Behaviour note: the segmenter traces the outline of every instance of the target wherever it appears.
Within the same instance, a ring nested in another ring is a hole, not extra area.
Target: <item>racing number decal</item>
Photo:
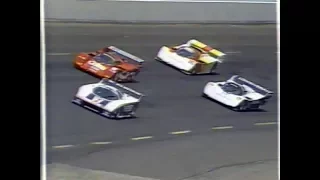
[[[97,68],[101,70],[105,70],[107,68],[105,67],[99,63],[98,63],[94,61],[88,61],[88,64]]]
[[[92,66],[95,66],[96,62],[94,61],[90,61],[92,60],[88,61],[88,64]]]

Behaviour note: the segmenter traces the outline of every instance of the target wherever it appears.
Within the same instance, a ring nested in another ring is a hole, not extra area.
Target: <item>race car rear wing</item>
[[[266,89],[248,80],[244,78],[239,76],[240,75],[235,75],[231,77],[228,81],[231,81],[237,84],[242,85],[243,85],[247,86],[252,89],[256,92],[262,95],[267,96],[272,95],[273,93],[273,92]]]
[[[114,46],[109,46],[107,49],[115,53],[120,56],[124,57],[124,58],[132,60],[140,64],[140,65],[145,61],[143,60],[142,59],[135,56],[116,47]]]
[[[103,79],[98,83],[114,87],[120,90],[120,91],[133,97],[140,100],[140,99],[145,96],[144,95],[130,88],[118,83],[108,79],[105,78]]]
[[[222,57],[226,55],[222,52],[216,49],[214,49],[211,47],[197,40],[193,39],[191,40],[189,40],[188,43],[191,46],[207,53],[211,56],[215,58],[219,61],[222,62]]]

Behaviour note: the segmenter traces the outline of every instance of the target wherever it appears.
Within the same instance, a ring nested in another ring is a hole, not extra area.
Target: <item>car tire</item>
[[[111,79],[112,80],[116,82],[118,82],[122,79],[119,77],[120,73],[120,72],[116,72]]]
[[[247,101],[244,101],[242,102],[237,106],[233,108],[234,111],[238,111],[239,112],[244,111],[248,109],[247,107],[248,103]]]
[[[113,118],[115,120],[119,120],[120,118],[119,117],[119,113],[116,113]]]
[[[210,73],[212,74],[216,73],[216,68],[217,70],[218,63],[216,62],[211,69]]]
[[[190,71],[182,70],[181,70],[184,74],[191,75],[196,75],[196,73],[195,69],[194,69]]]
[[[140,69],[139,69],[137,70],[136,71],[134,77],[138,76],[139,72],[140,74]]]
[[[153,58],[158,61],[163,61],[158,57]]]
[[[181,70],[182,73],[189,75],[191,75],[191,73],[189,71]]]
[[[83,105],[83,101],[82,100],[78,98],[74,98],[72,101],[72,102],[81,106]],[[78,102],[75,102],[76,101]]]

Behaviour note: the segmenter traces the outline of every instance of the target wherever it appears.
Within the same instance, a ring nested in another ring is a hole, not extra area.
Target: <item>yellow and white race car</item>
[[[155,59],[162,62],[166,63],[182,71],[183,73],[191,75],[196,74],[210,74],[214,73],[219,63],[223,62],[224,53],[213,48],[197,40],[193,39],[186,43],[181,45],[171,47],[163,46],[159,51]]]

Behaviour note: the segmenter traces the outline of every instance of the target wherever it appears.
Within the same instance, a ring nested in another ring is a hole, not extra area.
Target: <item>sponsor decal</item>
[[[96,62],[97,61],[88,61],[88,64],[92,67],[90,68],[94,68],[100,70],[104,70],[107,68],[101,64]]]

